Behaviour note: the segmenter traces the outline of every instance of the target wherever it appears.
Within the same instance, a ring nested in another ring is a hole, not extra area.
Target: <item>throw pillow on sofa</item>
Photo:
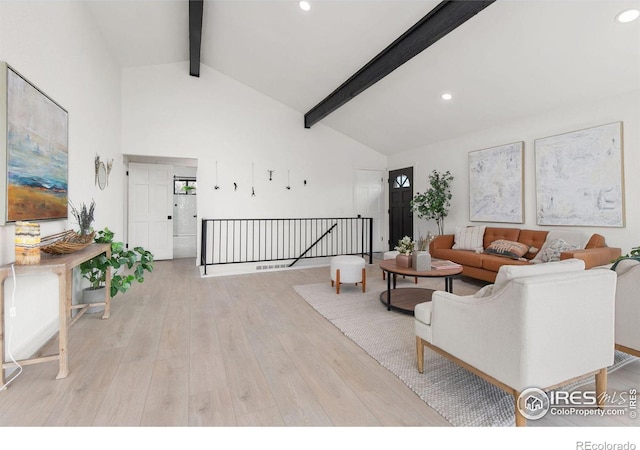
[[[544,262],[560,261],[560,253],[567,251],[576,250],[580,248],[578,245],[568,243],[563,239],[556,239],[545,246],[536,258],[539,256],[541,261]]]
[[[454,244],[451,249],[470,250],[477,252],[483,252],[483,242],[486,226],[473,226],[471,227],[457,227],[454,237]]]
[[[533,263],[548,262],[548,260],[543,260],[543,255],[549,256],[545,251],[551,244],[560,239],[573,246],[575,246],[572,250],[580,249],[584,249],[592,234],[578,230],[552,230],[547,234],[545,242],[540,249],[540,250],[532,260]],[[554,244],[558,246],[558,243]]]
[[[484,251],[484,253],[507,257],[512,259],[519,260],[523,259],[524,255],[530,250],[529,246],[518,242],[501,239],[492,242]]]

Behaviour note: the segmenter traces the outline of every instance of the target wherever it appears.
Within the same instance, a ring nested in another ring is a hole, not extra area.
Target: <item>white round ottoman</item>
[[[366,289],[366,276],[365,261],[362,257],[347,255],[332,257],[330,265],[331,286],[336,286],[336,294],[340,294],[340,285],[344,283],[362,283],[362,292],[364,293]]]
[[[391,251],[388,251],[383,253],[383,260],[395,259],[398,254],[399,256],[399,251],[395,250]]]
[[[399,255],[400,252],[396,250],[392,250],[383,253],[383,260],[395,259],[397,255]],[[386,274],[384,270],[382,270],[382,277],[384,281],[386,278]]]

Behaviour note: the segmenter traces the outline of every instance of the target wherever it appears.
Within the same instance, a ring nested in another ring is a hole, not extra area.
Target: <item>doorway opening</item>
[[[384,215],[384,178],[383,171],[379,170],[356,169],[355,174],[355,185],[354,198],[355,210],[359,217],[369,217],[373,219],[372,226],[372,252],[381,252],[385,246],[384,241],[384,231],[383,227]]]
[[[197,257],[197,189],[196,168],[178,166],[174,166],[173,227],[173,254],[174,258]]]
[[[157,260],[164,260],[178,258],[197,258],[197,159],[129,155],[125,155],[125,164],[128,174],[126,188],[127,207],[125,211],[127,242],[130,247],[139,245],[149,249]]]

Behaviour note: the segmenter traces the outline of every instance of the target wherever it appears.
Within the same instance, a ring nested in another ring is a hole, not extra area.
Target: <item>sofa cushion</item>
[[[594,233],[589,240],[584,248],[586,249],[597,248],[605,247],[607,245],[606,244],[604,236],[600,235],[601,234]]]
[[[495,240],[503,239],[513,241],[519,241],[519,235],[521,230],[517,228],[488,227],[486,227],[483,240],[483,247],[486,248]]]
[[[517,260],[512,259],[494,255],[485,254],[482,260],[482,268],[486,270],[494,272],[498,272],[500,268],[504,265],[528,265],[532,264],[531,261],[525,259]]]
[[[501,256],[517,260],[523,257],[529,250],[529,246],[518,242],[503,239],[499,239],[492,242],[489,246],[485,248],[484,253],[492,254],[497,256]]]
[[[541,275],[558,272],[567,272],[580,271],[585,269],[585,265],[584,261],[577,259],[568,259],[563,261],[549,262],[544,264],[512,265],[513,264],[501,266],[495,279],[493,293],[505,286],[508,281],[516,278]]]
[[[483,242],[486,226],[473,226],[469,227],[457,227],[455,233],[453,249],[460,250],[470,250],[480,252],[483,250]]]
[[[482,259],[488,256],[482,253],[476,253],[472,251],[464,250],[442,249],[432,252],[432,257],[440,259],[450,260],[456,263],[464,266],[482,268]]]
[[[520,242],[528,246],[529,246],[529,251],[523,256],[528,259],[533,259],[545,243],[548,231],[544,230],[521,230],[518,238],[518,242]]]

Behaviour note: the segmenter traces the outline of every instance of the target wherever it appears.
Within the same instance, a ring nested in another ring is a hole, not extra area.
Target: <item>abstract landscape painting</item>
[[[469,152],[470,221],[523,223],[524,219],[523,204],[523,156],[524,142],[518,142],[481,150]]]
[[[68,194],[68,116],[66,111],[15,72],[8,67],[7,76],[7,221],[56,219],[67,217]]]
[[[622,121],[600,126],[536,140],[535,145],[537,213],[537,225],[563,225],[624,227],[623,155],[622,150]]]

